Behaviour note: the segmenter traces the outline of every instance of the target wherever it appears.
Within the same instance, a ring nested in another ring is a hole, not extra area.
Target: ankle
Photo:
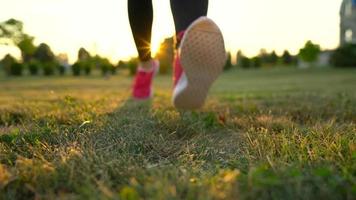
[[[175,44],[175,48],[178,49],[180,45],[181,41],[183,38],[185,31],[185,30],[181,31],[176,34]]]
[[[148,71],[152,69],[154,64],[154,60],[152,59],[151,59],[147,61],[141,61],[139,65],[143,69]]]

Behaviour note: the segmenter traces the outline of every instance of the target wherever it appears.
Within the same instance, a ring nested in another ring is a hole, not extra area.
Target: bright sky
[[[295,54],[306,40],[311,40],[319,44],[325,49],[337,47],[339,38],[339,10],[342,0],[210,0],[208,17],[213,18],[221,28],[223,32],[227,49],[234,53],[240,49],[247,55],[257,54],[262,47],[268,50],[276,49],[279,54],[286,48]],[[115,61],[137,55],[127,17],[127,0],[1,0],[0,7],[0,21],[4,21],[10,18],[18,19],[24,22],[26,32],[36,37],[35,44],[43,42],[48,43],[55,53],[67,53],[71,61],[75,60],[77,52],[80,47],[85,47],[92,53],[97,53],[110,58]],[[169,0],[153,0],[154,6],[154,21],[152,45],[155,50],[163,39],[174,34],[173,20],[170,10]],[[2,48],[0,50],[0,59],[5,53],[20,54],[15,48]]]

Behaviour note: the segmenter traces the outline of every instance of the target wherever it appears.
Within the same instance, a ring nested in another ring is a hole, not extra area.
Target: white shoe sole
[[[226,52],[222,33],[217,25],[211,20],[205,17],[201,17],[194,22],[190,26],[186,31],[182,40],[180,48],[180,60],[184,71],[173,92],[173,103],[176,108],[185,109],[197,109],[203,106],[211,86],[222,71],[226,60]]]

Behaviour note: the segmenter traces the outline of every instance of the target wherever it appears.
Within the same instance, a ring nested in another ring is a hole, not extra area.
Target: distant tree
[[[300,48],[299,54],[299,58],[305,62],[310,63],[312,63],[316,61],[321,50],[320,51],[320,46],[316,44],[313,44],[312,41],[307,41],[305,45],[301,50]]]
[[[53,75],[54,74],[56,69],[58,65],[56,63],[52,62],[44,62],[46,63],[41,63],[44,75],[49,76],[49,75]]]
[[[139,62],[137,58],[132,58],[127,62],[127,66],[129,70],[129,73],[131,76],[136,74],[138,62]]]
[[[8,54],[0,61],[0,65],[3,70],[4,70],[6,75],[11,76],[20,76],[22,75],[25,68],[25,65],[21,63],[18,62],[14,57],[9,54]]]
[[[108,76],[109,74],[110,66],[105,64],[101,64],[101,71],[103,76]]]
[[[293,58],[289,52],[290,51],[286,50],[283,52],[282,59],[283,64],[287,65],[291,65],[293,62]]]
[[[107,58],[102,57],[98,55],[96,55],[90,59],[91,63],[90,66],[96,65],[96,67],[100,69],[102,73],[103,76],[108,76],[110,72],[112,74],[114,73],[116,69],[113,68],[115,68]]]
[[[240,67],[245,68],[250,68],[252,64],[251,59],[245,56],[244,56],[240,58]]]
[[[72,72],[74,76],[80,76],[81,72],[81,66],[79,62],[74,63],[71,67],[72,71]]]
[[[250,62],[250,66],[253,67],[257,68],[261,67],[262,64],[261,59],[259,56],[256,56],[252,58]]]
[[[279,57],[278,56],[275,51],[273,51],[270,53],[268,53],[266,49],[261,49],[259,54],[258,57],[260,58],[261,64],[262,65],[272,66],[277,64],[278,62]]]
[[[232,68],[233,66],[232,61],[232,57],[230,52],[228,52],[227,55],[226,64],[225,62],[224,70],[226,71]]]
[[[23,36],[23,24],[21,21],[14,19],[9,19],[9,20],[1,22],[0,23],[0,38],[1,43],[7,45],[15,43],[19,43],[22,40]]]
[[[78,52],[78,61],[77,61],[79,65],[80,69],[84,70],[84,72],[86,75],[90,75],[93,67],[93,65],[100,65],[101,58],[98,56],[96,56],[92,58],[89,52],[84,48],[80,48]]]
[[[88,61],[90,58],[91,57],[89,52],[84,48],[83,47],[79,49],[78,54],[78,61],[83,61],[81,62],[85,61]]]
[[[252,66],[252,62],[251,59],[244,55],[240,49],[237,54],[237,66],[243,68],[250,68]]]
[[[269,55],[269,64],[276,65],[278,61],[279,58],[275,51],[273,50]]]
[[[112,64],[110,64],[110,69],[111,75],[115,75],[117,73],[117,69],[118,67]]]
[[[11,75],[11,67],[15,62],[16,64],[16,59],[9,54],[7,54],[0,62],[1,65],[3,69],[7,75]]]
[[[58,61],[58,66],[57,68],[60,75],[64,75],[67,68],[69,67],[68,58],[67,54],[64,54],[62,53],[57,56],[56,57],[57,63]]]
[[[34,37],[31,36],[23,32],[23,24],[21,21],[14,19],[10,19],[8,20],[0,23],[0,44],[9,45],[14,45],[18,47],[20,49],[22,57],[23,62],[29,62],[31,59],[36,49],[35,45],[33,43]]]
[[[60,64],[57,66],[57,69],[60,75],[64,75],[66,71],[66,67],[64,65]]]
[[[240,60],[243,56],[243,54],[241,50],[238,50],[237,54],[236,55],[236,62],[237,66],[241,66],[240,61]]]
[[[36,46],[33,43],[34,39],[35,38],[28,35],[24,35],[23,39],[17,44],[18,48],[20,49],[23,62],[25,63],[29,62],[32,58],[36,50]]]
[[[335,50],[331,56],[331,60],[330,61],[333,66],[338,67],[356,67],[356,44],[346,44],[342,46],[341,46]]]
[[[111,71],[113,67],[113,66],[107,58],[102,58],[100,62],[101,69],[103,77],[104,76],[108,76],[110,71],[112,74],[112,71]]]
[[[120,60],[117,65],[117,69],[121,70],[122,69],[126,68],[127,67],[124,61]]]
[[[81,63],[82,65],[82,67],[84,71],[85,75],[87,75],[87,76],[91,74],[92,70],[92,65],[89,63]]]
[[[23,64],[16,62],[12,64],[10,70],[10,74],[14,76],[21,76],[23,74],[24,66]]]
[[[27,64],[30,74],[31,75],[38,75],[39,71],[41,65],[40,62],[34,59],[32,59],[28,64],[28,66]]]
[[[269,55],[266,49],[262,48],[262,50],[261,48],[258,56],[260,59],[262,64],[266,64],[269,63]]]
[[[41,43],[36,49],[33,56],[35,59],[43,63],[50,62],[55,62],[55,56],[54,54],[48,45],[44,43]]]
[[[168,37],[170,38],[166,38],[160,45],[159,51],[157,53],[155,57],[160,61],[160,73],[163,74],[167,74],[170,70],[172,68],[172,64],[174,56],[174,38],[172,37]]]
[[[41,43],[36,49],[33,55],[33,58],[39,62],[42,67],[44,75],[52,75],[54,74],[58,64],[57,65],[56,59],[54,54],[48,45],[44,43]]]
[[[68,55],[64,53],[61,53],[56,56],[56,60],[62,65],[67,66],[68,64]]]

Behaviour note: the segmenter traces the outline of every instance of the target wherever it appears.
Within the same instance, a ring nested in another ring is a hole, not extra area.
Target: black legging
[[[140,61],[147,61],[151,59],[151,51],[150,47],[151,39],[151,35],[153,16],[153,11],[152,0],[128,0],[128,11],[130,24],[138,53]],[[208,0],[170,0],[172,13],[174,20],[176,32],[177,34],[186,29],[193,21],[202,16],[206,16],[208,8]]]

